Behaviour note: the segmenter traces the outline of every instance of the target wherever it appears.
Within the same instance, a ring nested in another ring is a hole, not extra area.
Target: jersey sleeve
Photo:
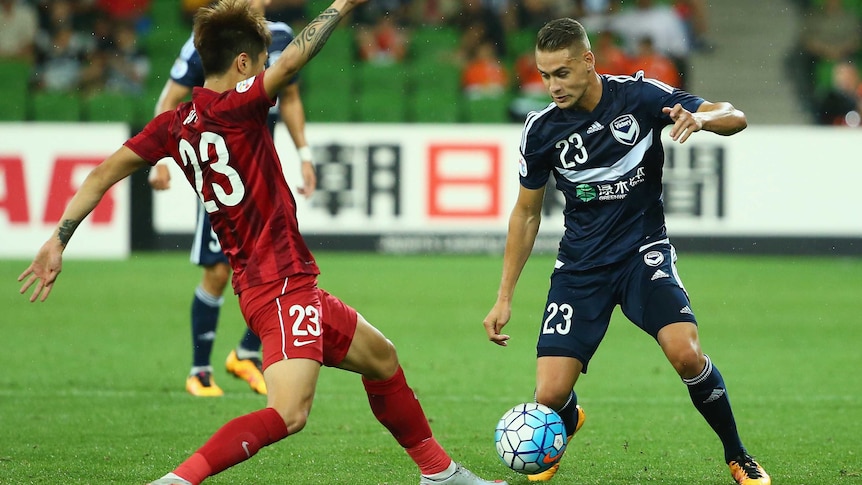
[[[540,129],[534,121],[536,116],[539,115],[535,112],[531,112],[527,117],[522,134],[521,143],[519,153],[519,168],[520,184],[527,189],[538,189],[546,185],[551,173],[552,166],[535,146],[538,135],[536,134]]]
[[[685,109],[691,112],[696,112],[697,110],[704,101],[704,99],[680,89],[671,86],[655,79],[642,77],[643,74],[641,70],[636,76],[642,76],[641,83],[642,95],[641,97],[647,105],[647,109],[667,125],[673,123],[669,116],[661,111],[665,107],[672,107],[679,103]]]
[[[190,37],[183,46],[170,71],[171,80],[181,85],[188,87],[202,86],[204,83],[204,74],[200,56],[194,46],[193,41],[193,37]]]
[[[269,109],[275,104],[275,99],[268,96],[264,88],[265,71],[258,75],[239,82],[233,90],[219,102],[218,111],[220,117],[230,123],[253,124],[265,124]]]
[[[155,165],[159,160],[170,156],[167,145],[169,132],[168,127],[173,111],[167,111],[159,115],[149,122],[141,132],[124,143],[125,146],[130,149],[151,165]]]

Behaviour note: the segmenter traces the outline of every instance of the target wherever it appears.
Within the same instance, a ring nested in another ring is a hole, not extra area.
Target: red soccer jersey
[[[247,288],[298,274],[319,274],[319,270],[299,231],[294,198],[284,178],[272,138],[266,125],[267,112],[274,102],[263,89],[263,74],[236,84],[236,88],[220,94],[206,88],[194,87],[192,101],[181,104],[175,111],[163,113],[149,122],[142,132],[125,143],[127,147],[152,164],[165,157],[171,157],[181,168],[209,214],[212,226],[233,269],[233,286],[236,294]]]

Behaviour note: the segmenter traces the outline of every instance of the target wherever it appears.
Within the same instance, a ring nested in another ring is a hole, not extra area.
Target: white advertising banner
[[[61,124],[41,123],[9,124],[0,123],[0,258],[32,258],[57,225],[65,207],[91,169],[118,148],[128,138],[129,128],[124,124]],[[112,188],[76,232],[65,253],[67,258],[123,258],[128,255],[130,246],[129,199],[127,182],[123,181]]]
[[[520,125],[445,125],[309,124],[306,130],[315,157],[320,185],[311,200],[297,199],[301,229],[305,235],[372,235],[391,236],[448,234],[476,236],[505,234],[508,216],[518,193],[517,161],[521,130]],[[723,137],[709,133],[697,133],[681,146],[665,136],[666,161],[664,179],[668,229],[672,236],[862,237],[862,220],[853,210],[862,207],[862,191],[856,187],[862,176],[862,165],[855,158],[862,143],[862,130],[827,127],[752,127],[732,137]],[[192,232],[196,199],[176,167],[172,167],[177,188],[155,195],[155,231],[165,233]],[[284,125],[276,127],[276,146],[282,157],[285,175],[293,189],[301,184],[297,155]],[[562,231],[562,197],[555,191],[549,191],[541,234],[555,240]]]

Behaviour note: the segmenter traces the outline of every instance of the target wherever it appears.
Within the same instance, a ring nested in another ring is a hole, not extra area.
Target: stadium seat
[[[410,114],[409,121],[420,123],[456,123],[462,120],[460,105],[460,94],[434,92],[433,90],[415,92],[410,98],[408,109]]]
[[[405,122],[407,118],[406,113],[407,96],[403,90],[396,90],[392,91],[383,89],[364,91],[357,98],[357,121],[364,122],[385,122],[398,123]]]
[[[498,97],[466,98],[464,100],[465,117],[467,122],[474,123],[510,123],[508,108],[512,99],[511,95],[507,94]]]
[[[4,94],[0,99],[0,121],[21,121],[26,120],[27,116],[28,85],[31,74],[31,65],[23,61],[5,60],[0,60],[0,77],[3,81]]]
[[[301,88],[301,96],[306,116],[307,122],[348,122],[353,120],[353,111],[355,103],[354,97],[349,89],[345,88],[330,88],[315,87],[305,90]]]
[[[408,48],[408,55],[413,60],[420,60],[442,62],[450,62],[459,47],[460,39],[460,30],[452,27],[423,27],[415,30],[411,36]]]
[[[406,93],[408,82],[407,70],[403,64],[379,64],[364,62],[357,65],[354,71],[357,93],[362,94],[372,91],[398,91],[402,93]]]
[[[114,93],[97,93],[83,100],[84,113],[86,121],[103,122],[123,122],[134,125],[137,120],[136,111],[136,105],[132,96]]]
[[[33,119],[36,121],[57,121],[76,122],[82,120],[82,104],[80,98],[76,95],[72,93],[58,92],[37,92],[32,95],[32,107]]]
[[[409,65],[407,69],[409,84],[414,91],[421,91],[429,88],[435,89],[439,91],[446,90],[456,93],[460,92],[461,78],[461,68],[457,65],[451,62],[441,62],[425,59],[414,59]]]
[[[507,36],[507,58],[511,62],[513,62],[521,55],[528,52],[532,53],[534,51],[537,33],[535,30],[529,29],[523,29],[521,30],[515,31]]]

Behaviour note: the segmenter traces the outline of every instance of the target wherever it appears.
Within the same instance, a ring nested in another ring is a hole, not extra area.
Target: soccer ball
[[[519,473],[528,474],[540,473],[550,468],[559,461],[567,445],[565,427],[560,416],[553,409],[538,403],[521,403],[507,411],[498,422],[494,435],[496,448],[499,457],[506,466]]]

